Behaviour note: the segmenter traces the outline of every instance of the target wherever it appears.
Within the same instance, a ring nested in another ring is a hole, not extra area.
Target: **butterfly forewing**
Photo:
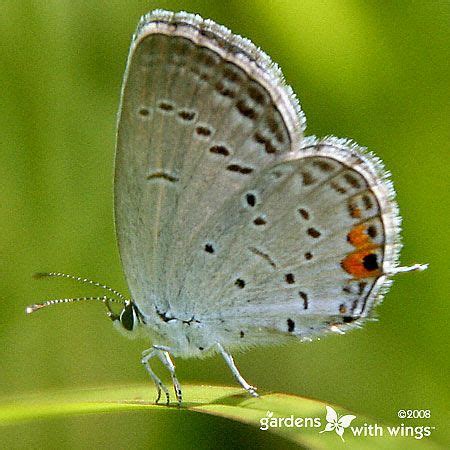
[[[130,289],[137,302],[157,301],[165,305],[176,303],[182,294],[185,274],[193,269],[186,264],[197,245],[193,238],[222,207],[227,200],[279,154],[291,150],[293,142],[299,142],[302,135],[302,117],[289,89],[284,86],[276,69],[270,67],[266,57],[249,43],[212,23],[181,14],[174,16],[163,14],[143,22],[132,46],[123,90],[116,159],[115,204],[117,231],[122,259]]]

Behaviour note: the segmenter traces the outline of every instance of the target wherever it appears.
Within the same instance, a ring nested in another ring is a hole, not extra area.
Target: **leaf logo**
[[[348,428],[353,420],[357,417],[353,415],[349,415],[339,416],[333,408],[329,406],[326,406],[327,412],[326,418],[327,422],[326,426],[324,430],[320,431],[320,433],[331,431],[335,431],[341,438],[344,443],[345,441],[343,437],[345,428]]]
[[[268,416],[266,417],[272,418],[273,416],[273,412],[271,411],[267,411],[266,415]]]

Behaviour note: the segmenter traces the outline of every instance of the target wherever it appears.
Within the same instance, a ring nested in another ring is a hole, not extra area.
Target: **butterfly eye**
[[[124,329],[129,331],[133,331],[138,324],[139,320],[136,309],[133,303],[128,301],[125,305],[119,317],[120,322]]]

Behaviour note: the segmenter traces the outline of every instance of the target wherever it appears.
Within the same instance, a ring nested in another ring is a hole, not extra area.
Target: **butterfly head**
[[[58,272],[38,273],[34,276],[38,279],[47,278],[53,278],[57,277],[70,279],[82,283],[91,285],[108,291],[115,296],[98,296],[70,298],[61,298],[52,300],[48,300],[44,302],[31,305],[26,308],[26,313],[30,314],[42,308],[62,303],[72,303],[82,301],[98,301],[103,303],[107,309],[106,314],[113,322],[116,327],[121,331],[130,334],[136,331],[140,323],[144,322],[143,316],[134,302],[123,295],[119,292],[103,284],[84,278]],[[118,313],[114,311],[111,305],[113,303],[117,303],[122,305],[122,309]]]
[[[141,313],[134,302],[131,300],[126,300],[123,305],[121,312],[118,314],[115,313],[108,307],[107,315],[113,322],[115,326],[119,328],[119,332],[120,331],[127,333],[136,331],[139,324],[143,322],[143,318]]]

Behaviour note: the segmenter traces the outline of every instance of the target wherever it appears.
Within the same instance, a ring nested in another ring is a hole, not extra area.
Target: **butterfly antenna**
[[[104,296],[102,297],[89,297],[67,298],[63,298],[50,300],[37,304],[30,305],[26,309],[26,314],[30,314],[36,311],[46,307],[51,306],[62,303],[71,303],[83,301],[99,301],[105,304],[108,310],[108,316],[112,318],[112,316],[116,316],[113,312],[110,307],[110,303],[118,303],[123,304],[123,302],[114,298],[109,298]]]
[[[50,277],[57,278],[57,277],[62,278],[70,279],[80,283],[87,284],[104,289],[116,295],[124,302],[128,300],[125,296],[116,290],[108,286],[98,282],[96,282],[86,278],[74,276],[69,274],[58,272],[43,272],[34,274],[34,279],[52,278]]]

